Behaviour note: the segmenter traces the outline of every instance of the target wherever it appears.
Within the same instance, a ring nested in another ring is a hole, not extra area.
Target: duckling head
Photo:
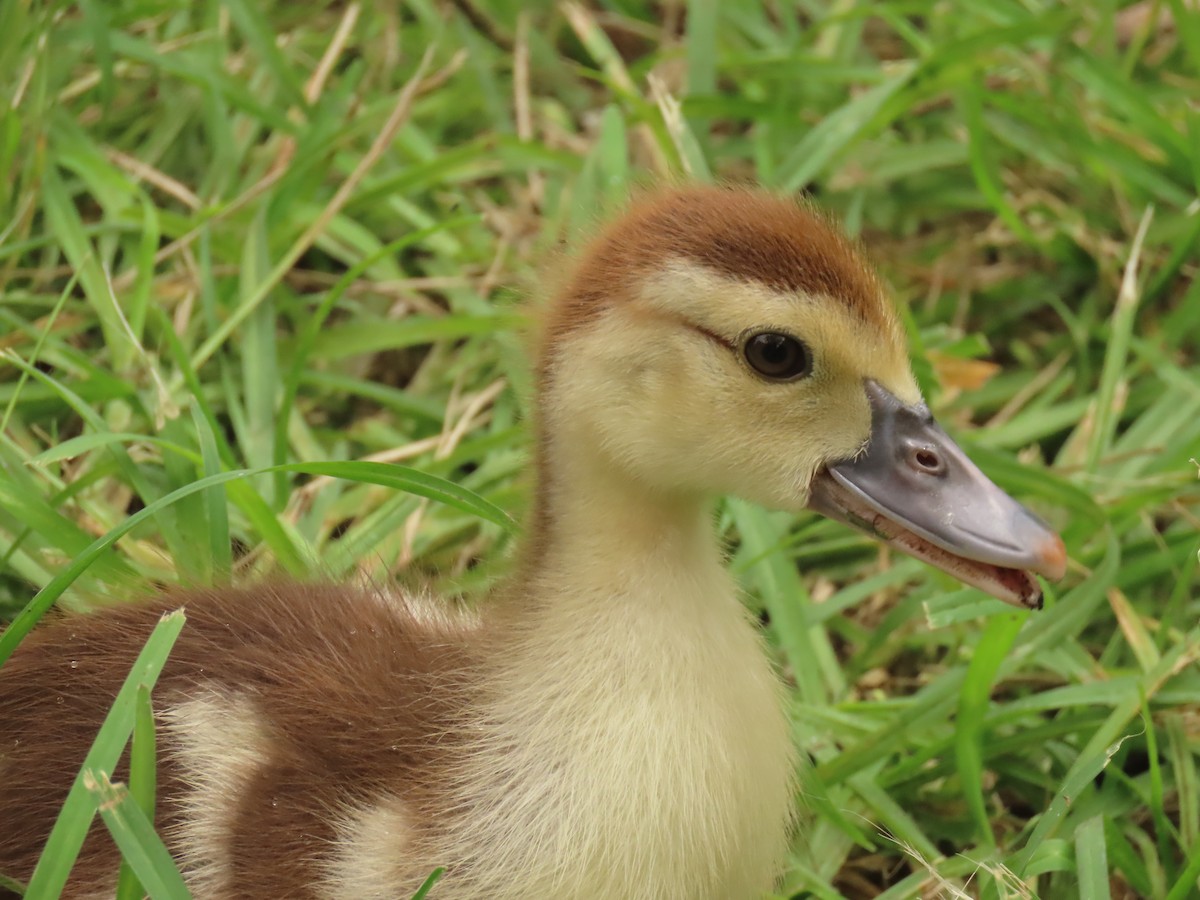
[[[911,371],[903,330],[882,284],[856,247],[826,218],[804,205],[759,191],[720,187],[686,187],[647,196],[591,241],[548,310],[539,364],[543,432],[550,436],[549,465],[563,453],[586,454],[593,465],[619,474],[652,497],[694,497],[728,493],[786,511],[808,507],[857,527],[1017,606],[1039,607],[1042,593],[1033,573],[1061,577],[1066,557],[1060,538],[988,479],[932,419]]]

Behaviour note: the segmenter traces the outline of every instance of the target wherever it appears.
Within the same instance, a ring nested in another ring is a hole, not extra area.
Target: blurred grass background
[[[735,565],[791,687],[797,740],[811,762],[803,787],[807,807],[781,897],[1200,897],[1200,591],[1200,280],[1200,13],[1190,0],[810,0],[548,3],[483,0],[378,4],[221,0],[7,1],[0,11],[0,615],[11,620],[37,591],[68,605],[129,597],[147,583],[249,579],[274,571],[433,579],[442,590],[476,595],[502,571],[513,536],[475,497],[518,515],[525,496],[527,384],[519,301],[539,288],[538,261],[640,183],[667,176],[756,182],[813,196],[865,241],[905,309],[921,380],[937,413],[995,479],[1063,529],[1073,567],[1040,614],[1019,613],[830,523],[726,502],[719,512]],[[406,464],[465,488],[444,504],[381,485],[377,469],[324,464],[358,460]],[[283,465],[293,468],[210,483],[174,502],[160,500],[204,477]]]

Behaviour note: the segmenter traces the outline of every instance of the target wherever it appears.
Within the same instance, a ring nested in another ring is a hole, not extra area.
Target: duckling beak
[[[926,405],[908,406],[872,380],[865,384],[872,411],[872,429],[865,451],[852,459],[829,465],[814,479],[809,506],[824,515],[859,528],[917,558],[923,560],[988,593],[1021,608],[1042,608],[1042,591],[1034,573],[1053,580],[1061,579],[1066,567],[1066,552],[1062,540],[1041,520],[988,479],[934,420]]]

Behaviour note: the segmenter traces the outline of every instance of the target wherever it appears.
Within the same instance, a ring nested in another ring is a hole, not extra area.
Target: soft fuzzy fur
[[[413,611],[420,602],[353,587],[276,585],[178,593],[84,617],[64,617],[34,633],[0,674],[0,871],[27,878],[75,770],[133,658],[161,610],[186,605],[189,620],[155,693],[163,752],[159,823],[198,897],[395,898],[412,891],[435,865],[448,867],[435,898],[747,898],[769,889],[786,860],[795,761],[778,683],[712,534],[708,497],[727,491],[787,510],[803,506],[815,470],[862,447],[871,423],[862,381],[872,377],[901,398],[916,399],[899,326],[875,279],[851,244],[809,209],[750,190],[686,187],[647,197],[591,243],[549,310],[538,362],[537,497],[518,571],[472,622]],[[739,349],[745,334],[763,327],[791,331],[813,350],[813,375],[792,383],[769,383],[748,369]],[[83,853],[68,895],[88,897],[112,883],[118,857],[98,826]]]

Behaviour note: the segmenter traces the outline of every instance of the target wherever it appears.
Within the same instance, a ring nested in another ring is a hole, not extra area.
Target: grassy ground
[[[781,892],[784,896],[1197,897],[1200,870],[1200,590],[1200,282],[1196,279],[1200,224],[1200,15],[1176,0],[1121,5],[1107,0],[945,0],[540,4],[476,1],[387,4],[143,0],[7,1],[0,8],[0,607],[7,620],[42,593],[0,646],[0,658],[48,603],[123,596],[145,581],[248,579],[275,570],[438,576],[444,589],[476,592],[500,571],[512,536],[483,501],[516,513],[524,496],[526,375],[515,298],[537,284],[536,260],[638,181],[665,173],[750,180],[814,195],[863,236],[906,308],[921,379],[938,414],[997,480],[1061,527],[1074,563],[1040,614],[1017,613],[830,524],[727,503],[722,513],[739,578],[770,619],[768,634],[792,686],[797,739],[813,762],[804,787],[810,809]],[[107,754],[117,753],[147,702],[144,693],[114,711]],[[435,479],[394,473],[350,460],[404,462]],[[132,826],[131,860],[154,842]],[[219,474],[294,465],[242,478]]]

